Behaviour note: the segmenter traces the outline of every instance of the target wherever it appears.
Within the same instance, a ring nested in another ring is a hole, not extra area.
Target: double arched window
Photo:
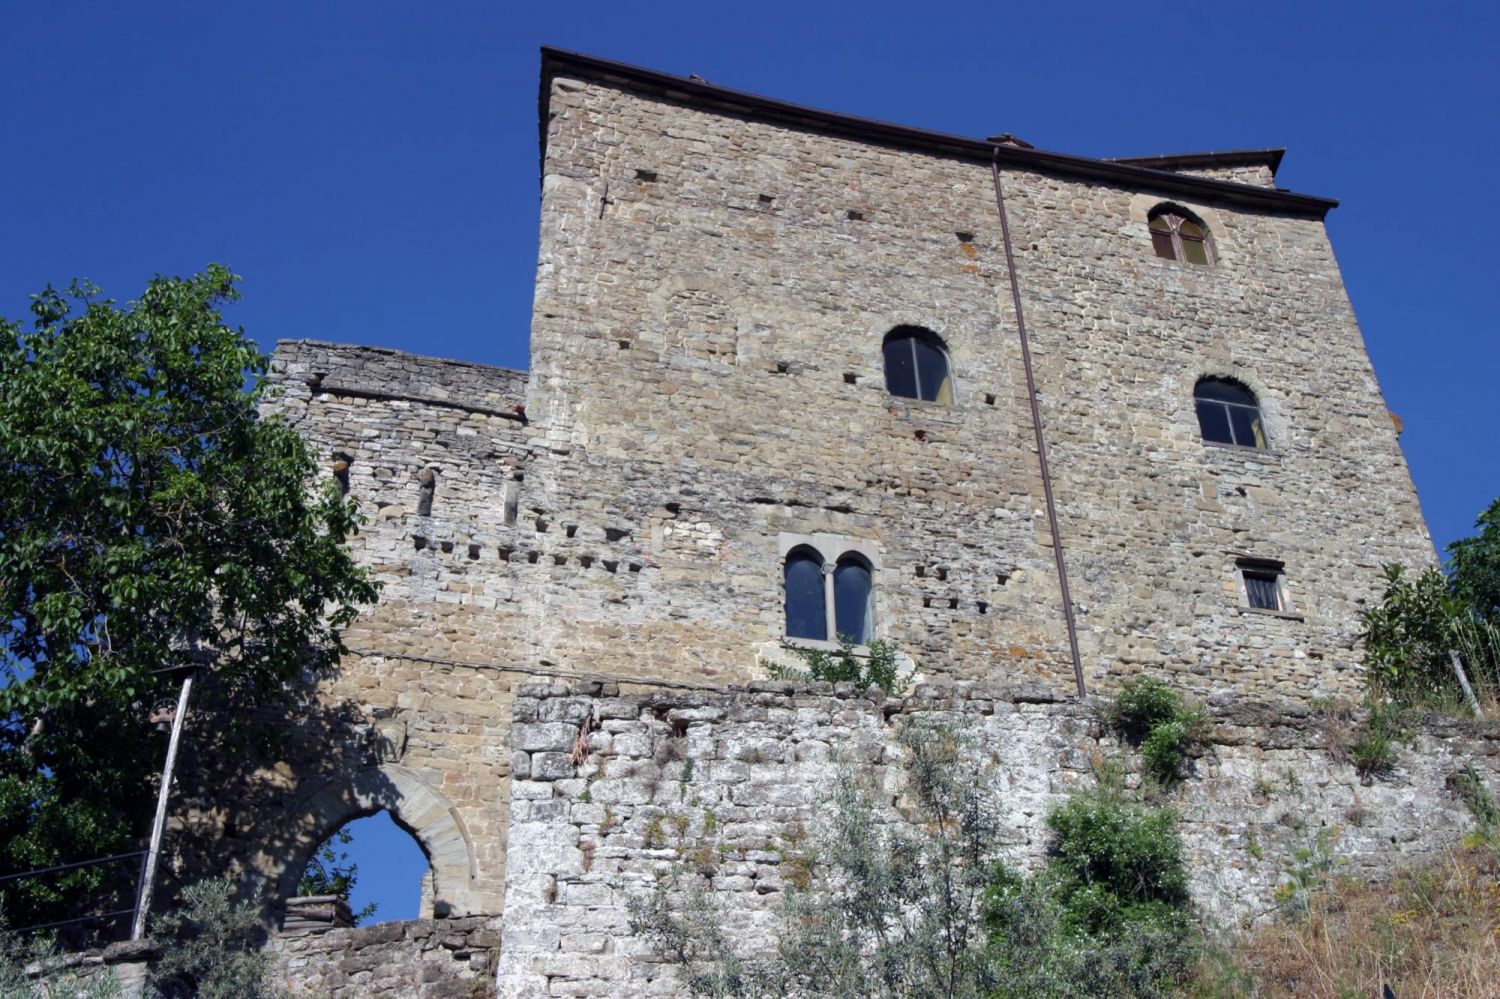
[[[1263,449],[1269,447],[1260,408],[1254,393],[1241,383],[1225,378],[1207,377],[1199,380],[1194,389],[1195,407],[1203,439],[1210,442]]]
[[[913,326],[897,326],[886,335],[883,346],[884,364],[887,389],[892,395],[951,405],[953,401],[952,376],[947,352],[942,340],[932,331]]]
[[[859,552],[846,551],[831,561],[810,544],[801,544],[787,553],[784,564],[786,637],[822,641],[834,641],[843,636],[857,645],[866,645],[874,636],[874,572],[871,562]]]
[[[1214,253],[1208,229],[1201,220],[1176,205],[1165,204],[1157,207],[1148,214],[1148,225],[1155,253],[1159,257],[1200,265],[1208,265],[1214,263]]]

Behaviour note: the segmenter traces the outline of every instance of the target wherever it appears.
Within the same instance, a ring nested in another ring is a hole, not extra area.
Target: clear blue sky
[[[120,299],[134,296],[153,273],[187,273],[221,260],[243,275],[245,299],[231,315],[266,347],[282,336],[369,343],[524,368],[538,224],[537,89],[539,45],[574,49],[814,106],[978,137],[1008,130],[1044,148],[1100,157],[1285,145],[1281,185],[1343,200],[1328,225],[1389,405],[1407,421],[1403,443],[1437,544],[1462,536],[1500,488],[1494,384],[1500,349],[1495,310],[1496,155],[1500,150],[1500,5],[1475,3],[1126,4],[1111,3],[659,3],[261,2],[33,2],[8,4],[0,38],[0,123],[6,150],[1,168],[0,313],[21,319],[31,292],[81,275]],[[370,887],[382,891],[395,864],[383,845],[365,861]],[[383,898],[382,916],[400,915],[398,902]]]

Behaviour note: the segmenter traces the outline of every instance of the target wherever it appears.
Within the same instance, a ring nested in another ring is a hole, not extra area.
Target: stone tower
[[[930,683],[958,680],[1023,684],[1063,699],[1149,671],[1202,696],[1303,700],[1359,690],[1358,610],[1380,592],[1381,565],[1434,561],[1419,505],[1322,222],[1334,202],[1277,188],[1280,149],[1107,161],[1040,151],[1008,136],[982,141],[825,112],[577,54],[543,51],[541,224],[529,373],[314,341],[285,341],[276,348],[277,411],[316,443],[370,520],[356,544],[386,590],[346,637],[357,653],[321,690],[296,757],[218,818],[248,864],[287,893],[309,850],[350,817],[385,807],[420,838],[432,862],[437,916],[498,916],[503,903],[513,750],[535,767],[568,768],[557,740],[579,730],[564,700],[509,739],[513,694],[538,676],[694,688],[754,680],[788,637],[816,645],[843,630],[894,642]]]

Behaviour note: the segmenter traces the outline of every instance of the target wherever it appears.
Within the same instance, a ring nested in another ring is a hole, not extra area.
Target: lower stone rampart
[[[272,959],[267,979],[294,996],[315,996],[321,999],[360,999],[371,996],[402,996],[414,999],[481,999],[493,996],[494,960],[498,943],[495,920],[487,917],[391,921],[367,927],[273,936],[266,948]]]
[[[514,705],[511,817],[498,994],[513,997],[561,995],[599,997],[679,994],[675,978],[629,930],[627,902],[675,867],[714,893],[737,940],[750,950],[774,940],[777,898],[794,871],[788,860],[818,822],[819,806],[842,767],[857,767],[893,796],[900,793],[898,727],[916,718],[939,718],[968,729],[994,761],[1010,861],[1032,867],[1046,854],[1045,814],[1072,790],[1090,785],[1097,763],[1122,748],[1099,721],[1098,705],[1058,699],[1047,691],[964,684],[923,686],[903,701],[863,695],[847,685],[796,686],[772,682],[721,691],[624,694],[613,684],[522,687]],[[1297,859],[1327,854],[1347,872],[1376,879],[1395,865],[1433,857],[1474,825],[1451,779],[1470,763],[1493,783],[1500,737],[1474,724],[1429,718],[1386,778],[1363,781],[1340,750],[1342,722],[1301,704],[1251,704],[1229,698],[1208,705],[1215,733],[1187,779],[1172,794],[1190,864],[1194,900],[1209,920],[1226,923],[1268,916]]]

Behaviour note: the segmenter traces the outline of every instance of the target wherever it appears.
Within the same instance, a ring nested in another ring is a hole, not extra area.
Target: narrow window
[[[1283,586],[1284,571],[1279,563],[1249,560],[1243,560],[1238,564],[1243,582],[1247,607],[1257,609],[1284,612],[1288,609]]]
[[[825,640],[829,638],[822,557],[810,549],[800,547],[788,554],[784,567],[785,609],[786,633],[787,637]]]
[[[951,372],[947,352],[940,338],[930,331],[917,327],[899,326],[886,335],[883,347],[887,389],[892,395],[951,405],[953,400]]]
[[[870,565],[857,555],[844,555],[837,564],[833,576],[835,612],[835,631],[838,636],[847,638],[856,645],[866,645],[871,638],[871,624],[873,617],[873,580]]]
[[[1154,252],[1158,257],[1205,266],[1215,262],[1209,231],[1202,222],[1180,207],[1168,204],[1157,206],[1148,216],[1148,225]]]
[[[1221,378],[1205,378],[1198,381],[1194,390],[1195,406],[1203,439],[1210,442],[1262,449],[1266,449],[1268,445],[1260,409],[1255,396],[1248,388],[1237,382]]]

